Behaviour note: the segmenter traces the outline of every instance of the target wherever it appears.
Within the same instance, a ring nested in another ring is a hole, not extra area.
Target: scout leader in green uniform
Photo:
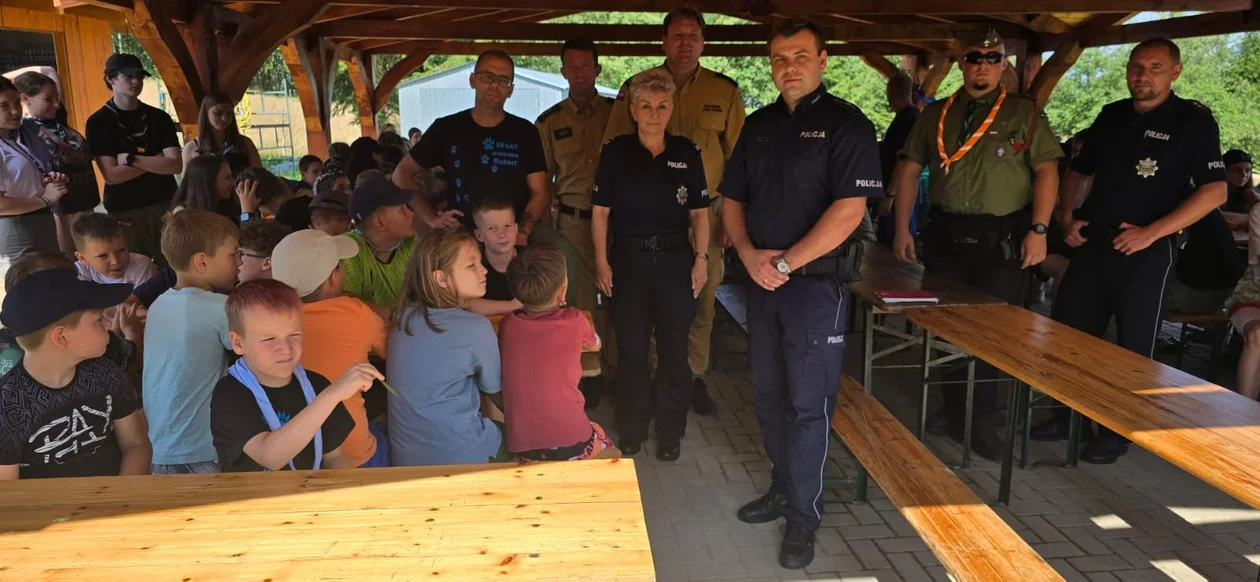
[[[569,84],[569,97],[543,112],[536,121],[545,154],[547,179],[551,185],[557,211],[556,229],[573,246],[576,268],[569,271],[576,275],[570,286],[576,308],[595,313],[597,330],[604,341],[604,354],[609,368],[616,368],[615,335],[608,328],[606,311],[596,309],[595,256],[591,231],[592,211],[592,190],[603,144],[603,137],[613,106],[613,100],[599,95],[595,82],[601,71],[596,44],[588,39],[578,38],[564,42],[561,51],[561,74]],[[601,375],[583,378],[581,385],[588,409],[596,407],[603,392],[604,381],[599,353],[583,353],[582,366],[584,376],[594,373]]]
[[[915,242],[908,227],[917,192],[918,177],[925,166],[929,168],[929,197],[933,205],[928,224],[922,234],[926,268],[1016,305],[1022,305],[1030,288],[1029,267],[1040,263],[1046,256],[1046,232],[1056,201],[1058,184],[1057,161],[1063,154],[1051,129],[1032,98],[1011,93],[1000,83],[1007,64],[1004,42],[992,29],[984,34],[959,40],[958,62],[964,79],[963,87],[951,97],[926,107],[902,150],[894,181],[896,224],[894,251],[903,262],[915,262]],[[991,383],[976,384],[972,448],[983,457],[997,459],[1002,437],[990,419],[996,406],[996,393]],[[946,384],[943,405],[928,429],[964,442],[965,384]],[[996,370],[983,364],[977,378],[996,379]],[[963,369],[959,378],[947,373],[946,381],[967,380]]]
[[[696,314],[689,331],[688,361],[693,377],[693,409],[701,415],[717,415],[716,405],[709,395],[703,376],[708,371],[715,309],[715,293],[724,276],[723,249],[725,240],[719,213],[718,188],[725,166],[737,142],[745,120],[744,100],[736,82],[723,74],[701,67],[699,61],[704,45],[704,16],[694,9],[685,7],[672,10],[664,19],[663,50],[667,58],[660,68],[668,71],[675,80],[674,108],[666,129],[669,134],[687,137],[699,147],[712,203],[709,208],[710,242],[707,251],[707,281],[699,296]],[[605,134],[605,141],[637,131],[630,115],[627,93],[628,79],[614,105]]]

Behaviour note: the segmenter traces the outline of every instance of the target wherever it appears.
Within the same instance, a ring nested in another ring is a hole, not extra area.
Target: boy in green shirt
[[[405,270],[416,244],[416,237],[412,229],[413,212],[408,205],[414,195],[385,180],[375,179],[366,181],[355,190],[350,199],[349,212],[355,228],[347,235],[355,241],[360,251],[355,257],[343,260],[342,265],[345,272],[344,293],[358,297],[370,305],[387,319],[397,301],[402,285]]]

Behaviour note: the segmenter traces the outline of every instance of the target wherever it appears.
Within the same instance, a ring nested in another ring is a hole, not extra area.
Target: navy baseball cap
[[[108,72],[116,72],[124,74],[133,75],[137,73],[141,73],[148,77],[153,76],[143,66],[140,60],[134,55],[123,53],[117,53],[110,56],[106,61],[105,70]]]
[[[103,284],[79,279],[77,270],[69,268],[56,268],[31,274],[9,289],[0,308],[0,322],[16,336],[22,336],[41,330],[76,311],[94,309],[104,309],[115,306],[126,300],[133,290],[133,284]]]
[[[349,202],[349,215],[356,224],[364,221],[380,208],[384,207],[405,205],[411,202],[414,196],[413,192],[399,188],[390,181],[382,179],[370,179],[361,184],[354,190]]]

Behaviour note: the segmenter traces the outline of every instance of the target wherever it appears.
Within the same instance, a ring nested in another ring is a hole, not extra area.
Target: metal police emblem
[[[686,205],[688,193],[687,189],[685,185],[680,185],[677,191],[676,199],[679,205]]]
[[[1137,173],[1140,177],[1147,178],[1155,176],[1158,170],[1157,162],[1149,157],[1139,161],[1136,166]]]
[[[995,152],[997,158],[1004,158],[1007,152],[1005,147],[999,146]]]

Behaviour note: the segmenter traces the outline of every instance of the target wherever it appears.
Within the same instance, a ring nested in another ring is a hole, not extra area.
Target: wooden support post
[[[217,39],[217,21],[213,3],[203,0],[193,5],[193,18],[182,27],[182,36],[193,58],[198,78],[206,92],[218,90],[219,50]]]
[[[222,63],[220,88],[235,99],[240,99],[263,64],[275,49],[288,38],[310,26],[328,8],[329,0],[284,0],[279,4],[271,7],[261,16],[240,27],[227,53],[229,57]]]
[[[318,156],[322,159],[328,158],[328,147],[331,142],[330,126],[332,93],[337,64],[335,45],[321,39],[299,34],[281,45],[281,52],[291,73],[302,108],[306,131],[308,153]]]
[[[865,63],[881,75],[886,81],[898,72],[898,67],[881,54],[870,52],[862,52],[860,57]]]
[[[920,84],[924,97],[929,98],[935,97],[938,88],[950,71],[953,65],[950,56],[944,53],[936,53],[931,56],[930,61],[931,65]]]
[[[1064,45],[1057,49],[1050,59],[1046,61],[1030,84],[1027,95],[1035,99],[1039,107],[1044,108],[1054,88],[1059,80],[1075,63],[1083,50],[1082,43],[1078,40]]]
[[[1016,62],[1018,68],[1017,72],[1020,80],[1020,88],[1021,92],[1027,93],[1031,87],[1032,82],[1036,77],[1042,65],[1042,55],[1040,39],[1036,37],[1032,37],[1025,40]]]
[[[207,93],[197,70],[196,62],[173,18],[181,10],[177,0],[135,0],[134,9],[127,21],[130,29],[153,61],[161,76],[173,103],[176,115],[184,133],[185,140],[195,137],[200,100]]]
[[[377,138],[375,95],[371,57],[361,52],[353,52],[347,63],[347,70],[354,89],[358,110],[362,137]]]
[[[393,91],[404,78],[416,69],[422,69],[425,62],[430,55],[426,52],[414,52],[394,65],[382,75],[374,90],[373,105],[375,111],[379,111],[384,107]]]

